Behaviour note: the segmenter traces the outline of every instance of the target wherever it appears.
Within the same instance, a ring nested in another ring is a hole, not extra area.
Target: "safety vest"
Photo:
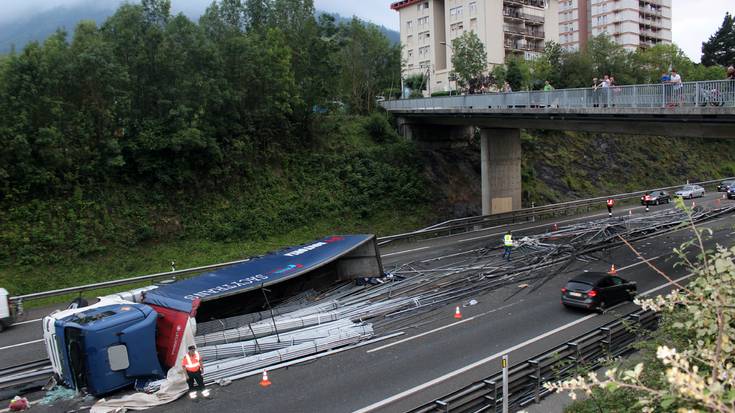
[[[504,245],[507,247],[511,247],[513,246],[512,235],[508,234],[507,233],[504,237]]]
[[[614,200],[612,199],[608,199],[607,201],[607,205],[608,207],[612,207],[614,204]]]
[[[187,352],[183,360],[183,364],[187,371],[191,372],[195,372],[199,371],[201,367],[200,362],[200,357],[198,352],[195,352],[193,359]]]

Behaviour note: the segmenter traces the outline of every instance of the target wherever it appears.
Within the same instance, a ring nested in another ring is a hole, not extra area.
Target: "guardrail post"
[[[575,365],[575,369],[578,370],[579,368],[580,361],[581,357],[581,353],[579,347],[579,345],[575,342],[568,342],[567,345],[572,348],[574,349],[574,356],[572,356],[572,360],[574,361]]]
[[[612,357],[612,330],[608,327],[602,327],[600,330],[604,332],[606,335],[606,337],[602,342],[605,347],[605,351],[607,355],[608,359]]]
[[[694,103],[695,107],[698,107],[699,105],[700,87],[700,83],[698,82],[696,83],[695,84],[695,96]]]
[[[538,360],[529,360],[529,364],[535,368],[535,374],[530,377],[535,379],[534,399],[535,403],[540,403],[540,396],[542,383],[541,370],[540,364]]]
[[[661,86],[662,90],[662,98],[661,107],[665,107],[667,106],[666,103],[667,102],[666,95],[666,84],[662,84]]]
[[[449,411],[449,403],[445,402],[441,400],[436,400],[435,403],[443,412],[448,413]]]
[[[638,87],[634,86],[633,89],[633,97],[632,106],[633,108],[637,108],[638,106]]]
[[[490,401],[492,401],[493,412],[497,412],[497,385],[495,381],[489,380],[483,380],[483,383],[487,386],[492,386],[491,395],[486,395],[485,398]]]

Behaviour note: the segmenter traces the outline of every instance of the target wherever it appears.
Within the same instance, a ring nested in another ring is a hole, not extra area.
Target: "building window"
[[[418,53],[419,53],[419,57],[428,57],[430,53],[430,46],[426,46],[419,48]]]
[[[413,35],[408,35],[407,38],[407,44],[408,46],[412,46],[413,44]]]
[[[413,49],[409,49],[407,52],[407,56],[409,59],[413,57]]]
[[[450,26],[450,38],[455,38],[462,35],[464,32],[464,27],[463,23],[459,22],[461,23],[455,23]]]
[[[469,4],[469,9],[470,15],[476,15],[477,13],[477,2],[472,2],[470,3]]]
[[[452,20],[458,20],[462,18],[462,6],[458,6],[450,9],[450,15]]]
[[[477,18],[472,18],[470,21],[470,30],[474,32],[478,31],[477,30]]]
[[[418,19],[418,25],[421,26],[429,24],[429,18],[427,15],[426,17],[422,17]]]
[[[422,45],[429,43],[430,37],[430,32],[426,31],[425,32],[419,33],[419,44]]]

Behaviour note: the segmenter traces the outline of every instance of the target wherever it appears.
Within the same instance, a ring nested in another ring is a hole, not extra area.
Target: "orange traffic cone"
[[[462,315],[460,311],[460,307],[458,306],[457,306],[455,311],[454,318],[457,319],[461,319],[462,317]]]
[[[260,384],[261,387],[268,387],[272,384],[268,377],[268,375],[266,370],[263,370],[262,378],[259,384]]]
[[[610,270],[608,272],[609,275],[616,275],[617,273],[617,271],[614,264],[612,264]]]

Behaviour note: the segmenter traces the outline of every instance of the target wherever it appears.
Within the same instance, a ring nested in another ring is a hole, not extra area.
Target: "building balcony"
[[[503,0],[503,4],[508,6],[515,7],[529,6],[541,8],[545,7],[545,0]]]
[[[532,15],[525,13],[523,13],[515,9],[503,8],[503,15],[505,19],[512,20],[518,20],[523,21],[529,24],[544,24],[544,16],[538,16]]]
[[[524,37],[544,39],[545,35],[544,31],[540,30],[535,27],[528,27],[508,25],[504,25],[504,32],[507,34],[519,36]]]
[[[511,52],[544,52],[544,48],[543,45],[533,43],[529,43],[517,41],[510,41],[506,40],[504,44],[505,50]]]

